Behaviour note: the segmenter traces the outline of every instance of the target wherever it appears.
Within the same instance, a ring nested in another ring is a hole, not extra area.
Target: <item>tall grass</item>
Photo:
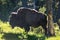
[[[19,27],[15,27],[13,30],[11,26],[9,23],[10,22],[4,22],[0,20],[0,40],[60,40],[60,31],[58,27],[59,27],[56,23],[54,24],[55,28],[55,30],[56,36],[54,37],[48,37],[48,38],[44,35],[44,31],[41,27],[35,28],[34,27],[32,32],[31,29],[28,33],[26,32],[25,31],[23,27],[23,29]],[[43,30],[42,32],[41,34],[41,30]]]

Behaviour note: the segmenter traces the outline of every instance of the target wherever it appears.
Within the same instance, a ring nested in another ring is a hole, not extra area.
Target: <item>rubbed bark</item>
[[[53,22],[52,12],[50,12],[52,11],[48,12],[48,36],[54,36],[55,34],[55,32]]]
[[[55,34],[55,32],[53,22],[53,14],[52,16],[53,12],[52,9],[53,11],[52,5],[52,1],[54,0],[46,0],[46,6],[47,10],[46,8],[48,16],[48,20],[47,25],[48,23],[47,27],[48,25],[48,31],[47,29],[48,33],[47,32],[48,36],[54,36]]]

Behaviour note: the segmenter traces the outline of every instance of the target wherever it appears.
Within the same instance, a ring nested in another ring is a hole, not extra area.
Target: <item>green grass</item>
[[[60,40],[60,36],[55,36],[57,37],[51,37],[45,39],[47,40]]]
[[[0,40],[60,40],[60,31],[57,24],[56,23],[54,24],[55,28],[55,32],[56,36],[52,37],[48,37],[48,39],[44,34],[44,32],[41,33],[40,30],[43,29],[39,27],[37,28],[32,28],[35,30],[31,31],[27,32],[29,33],[25,32],[25,30],[18,27],[15,27],[13,30],[9,24],[9,22],[4,22],[0,21]]]

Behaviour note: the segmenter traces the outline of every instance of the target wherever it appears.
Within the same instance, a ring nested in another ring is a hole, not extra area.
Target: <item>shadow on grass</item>
[[[22,34],[18,34],[6,33],[8,34],[4,34],[2,38],[2,39],[9,40],[45,40],[45,36],[38,37],[35,35],[26,35],[26,39],[24,38]],[[21,38],[18,37],[19,35],[20,37]]]
[[[9,40],[20,40],[20,38],[18,36],[22,34],[17,34],[7,33],[9,34],[4,34],[2,38],[2,39]]]
[[[28,35],[28,36],[27,40],[45,40],[45,36],[38,37],[34,35]]]

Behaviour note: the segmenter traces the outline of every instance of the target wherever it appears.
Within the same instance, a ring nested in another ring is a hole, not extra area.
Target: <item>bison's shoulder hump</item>
[[[22,10],[25,10],[28,11],[26,10],[30,11],[39,12],[37,10],[29,8],[24,7],[20,7],[17,11],[18,12]]]

